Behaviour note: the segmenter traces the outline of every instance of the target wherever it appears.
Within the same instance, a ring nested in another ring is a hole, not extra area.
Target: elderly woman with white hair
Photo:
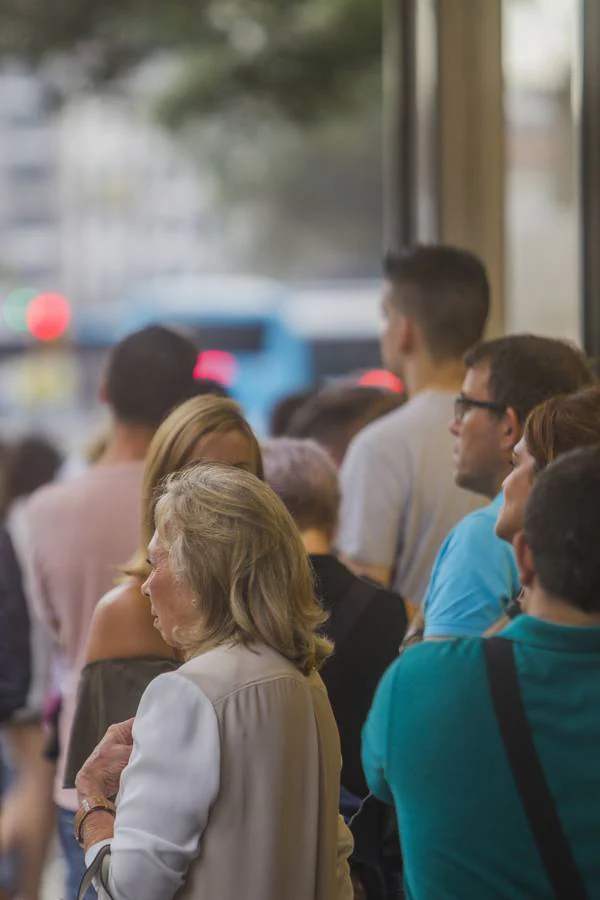
[[[239,900],[350,900],[352,892],[347,863],[352,841],[338,813],[341,758],[338,734],[329,701],[318,673],[332,646],[317,633],[325,617],[314,595],[308,561],[295,523],[272,491],[250,473],[218,465],[203,465],[170,478],[156,509],[156,530],[149,547],[150,574],[143,588],[162,637],[189,660],[176,672],[160,676],[146,689],[135,720],[112,726],[76,778],[81,805],[76,822],[77,835],[87,854],[86,888],[92,878],[101,898],[120,900]]]

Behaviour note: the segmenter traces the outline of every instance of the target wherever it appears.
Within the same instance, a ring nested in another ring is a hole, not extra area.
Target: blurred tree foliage
[[[208,155],[221,178],[223,205],[232,209],[237,223],[245,217],[253,240],[245,240],[245,253],[232,246],[238,266],[256,267],[276,275],[369,275],[377,273],[382,228],[381,81],[382,8],[379,0],[0,0],[0,56],[21,58],[40,67],[58,97],[83,89],[123,89],[145,63],[165,62],[153,99],[155,112],[205,167]]]
[[[23,57],[38,64],[64,53],[75,59],[91,85],[115,81],[155,54],[175,52],[183,62],[164,99],[163,112],[170,125],[178,125],[193,115],[214,111],[249,95],[299,122],[312,121],[333,109],[348,107],[355,95],[349,84],[380,65],[382,26],[381,4],[373,0],[2,0],[0,7],[0,54]]]

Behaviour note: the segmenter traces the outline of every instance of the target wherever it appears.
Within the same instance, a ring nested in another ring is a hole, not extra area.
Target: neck
[[[331,551],[331,542],[327,534],[317,529],[309,529],[302,532],[301,535],[307,555],[328,555]]]
[[[528,591],[526,611],[528,615],[554,624],[570,626],[600,626],[600,612],[588,613],[573,606],[560,599],[548,594],[537,585]]]
[[[408,396],[413,397],[426,390],[440,390],[458,393],[463,383],[465,371],[463,362],[459,360],[452,360],[448,362],[439,364],[434,363],[429,356],[422,354],[418,354],[405,360],[403,367],[403,378],[407,388]]]
[[[508,466],[499,473],[495,481],[489,485],[489,489],[484,492],[485,496],[492,500],[495,499],[499,492],[501,491],[503,483],[510,473],[512,468]]]
[[[112,465],[125,462],[135,462],[144,461],[153,433],[150,429],[127,425],[120,422],[115,422],[105,451],[99,461],[99,465]]]

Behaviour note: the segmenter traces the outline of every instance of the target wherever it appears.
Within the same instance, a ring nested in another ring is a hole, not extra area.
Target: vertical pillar
[[[441,240],[468,248],[482,257],[488,268],[492,289],[492,308],[488,330],[491,335],[502,333],[504,326],[504,196],[505,156],[503,105],[501,0],[438,0],[437,9],[438,53],[438,232]]]
[[[384,28],[383,72],[384,127],[383,146],[385,185],[384,208],[384,239],[386,249],[398,250],[416,240],[415,194],[415,130],[416,126],[415,73],[416,46],[415,35],[415,4],[419,0],[383,0]]]
[[[582,42],[583,60],[581,76],[580,181],[582,227],[581,232],[582,256],[582,334],[585,350],[596,362],[600,361],[600,3],[596,0],[583,0]]]

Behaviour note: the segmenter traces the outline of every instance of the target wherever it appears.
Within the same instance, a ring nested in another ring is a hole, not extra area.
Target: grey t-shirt
[[[367,427],[351,443],[341,470],[342,502],[337,547],[346,558],[359,564],[393,568],[393,588],[414,605],[421,604],[438,551],[449,532],[460,519],[486,502],[484,498],[459,488],[454,484],[452,458],[453,439],[448,427],[453,415],[454,393],[429,390],[419,394],[403,406]]]

